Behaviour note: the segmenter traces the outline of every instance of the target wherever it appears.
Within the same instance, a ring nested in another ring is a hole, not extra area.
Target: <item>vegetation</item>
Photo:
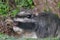
[[[58,8],[60,8],[60,2],[58,2]]]
[[[4,2],[0,2],[0,15],[4,15],[8,13],[7,12],[9,11],[9,6],[8,5],[3,3]]]
[[[20,7],[21,9],[21,7],[29,9],[32,8],[34,8],[34,5],[32,0],[15,0],[16,6],[19,7],[19,8],[14,8],[16,9],[11,8],[12,4],[9,5],[8,0],[6,3],[1,1],[0,2],[0,15],[6,16],[7,15],[10,13],[11,15],[15,16],[17,12],[18,14],[19,10]],[[14,5],[14,4],[13,3],[13,5]],[[11,9],[12,9],[12,10],[11,11]]]
[[[15,38],[15,37],[2,34],[0,34],[0,40],[60,40],[60,38],[48,38],[40,39],[42,38],[38,39],[28,38]]]
[[[30,8],[34,8],[34,5],[33,0],[15,0],[17,5],[20,7],[22,7],[30,9]]]
[[[13,2],[13,4],[11,4],[12,1],[10,0],[7,1],[3,0],[5,1],[0,0],[0,15],[4,16],[8,16],[9,14],[13,17],[15,17],[15,16],[20,10],[20,8],[33,9],[34,7],[34,5],[33,0],[13,0]],[[3,34],[0,33],[0,40],[38,40],[36,39],[29,39],[31,38],[27,39],[21,38],[16,38],[12,36],[10,36]],[[37,39],[40,40],[60,40],[60,38],[50,38],[52,39],[47,38],[45,39]],[[58,4],[58,8],[60,8],[60,1]],[[46,9],[43,10],[46,12]],[[14,1],[15,1],[15,2],[14,3]],[[14,5],[14,6],[13,7],[13,5]],[[57,15],[56,14],[56,16],[57,16]]]

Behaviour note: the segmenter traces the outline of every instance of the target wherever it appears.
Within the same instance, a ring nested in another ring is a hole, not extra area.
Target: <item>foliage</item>
[[[60,8],[60,2],[58,2],[58,8]]]
[[[19,11],[19,9],[15,9],[11,11],[11,16],[14,17]]]
[[[10,8],[9,5],[2,2],[0,2],[0,15],[5,16],[7,16],[9,13]],[[19,11],[17,8],[13,10],[11,10],[10,14],[11,16],[15,16]]]
[[[15,38],[11,36],[11,37],[7,35],[1,34],[0,35],[0,40],[16,40],[16,38]]]
[[[1,2],[0,3],[0,15],[4,15],[8,13],[7,12],[9,11],[9,6],[8,5]]]
[[[29,8],[27,9],[31,8],[34,8],[34,5],[33,0],[15,0],[17,5],[20,5],[20,7]]]
[[[28,8],[26,9],[33,8],[34,8],[33,0],[15,0],[15,1],[18,7],[18,5],[21,7]],[[1,15],[5,16],[9,14],[9,10],[11,9],[8,3],[7,2],[5,3],[1,1],[0,2],[0,15]],[[17,8],[13,10],[11,10],[10,14],[13,16],[15,16],[19,11]]]
[[[60,38],[44,38],[42,39],[43,38],[38,39],[30,38],[18,38],[11,36],[10,36],[3,34],[0,33],[0,40],[60,40]]]

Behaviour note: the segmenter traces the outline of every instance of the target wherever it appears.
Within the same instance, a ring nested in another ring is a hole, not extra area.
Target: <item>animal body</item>
[[[43,12],[38,14],[37,16],[33,14],[25,13],[21,12],[20,14],[16,15],[15,19],[14,17],[14,22],[16,23],[15,27],[17,27],[23,30],[21,31],[20,29],[21,33],[23,31],[27,31],[33,33],[34,31],[34,35],[37,36],[34,38],[40,38],[53,37],[58,36],[60,34],[59,31],[60,26],[59,23],[60,25],[60,20],[57,15],[54,14],[49,12]],[[15,30],[16,30],[16,29],[15,28]],[[28,36],[27,35],[27,37],[28,37]],[[33,37],[32,36],[32,38],[33,38]]]

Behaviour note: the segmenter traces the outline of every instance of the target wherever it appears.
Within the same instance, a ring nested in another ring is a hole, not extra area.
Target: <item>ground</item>
[[[15,37],[2,34],[0,34],[0,40],[60,40],[60,38],[50,38],[38,39],[26,38],[15,38]]]

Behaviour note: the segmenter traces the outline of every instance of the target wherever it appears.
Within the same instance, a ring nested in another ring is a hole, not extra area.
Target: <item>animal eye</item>
[[[27,18],[31,18],[31,15],[28,15]]]

